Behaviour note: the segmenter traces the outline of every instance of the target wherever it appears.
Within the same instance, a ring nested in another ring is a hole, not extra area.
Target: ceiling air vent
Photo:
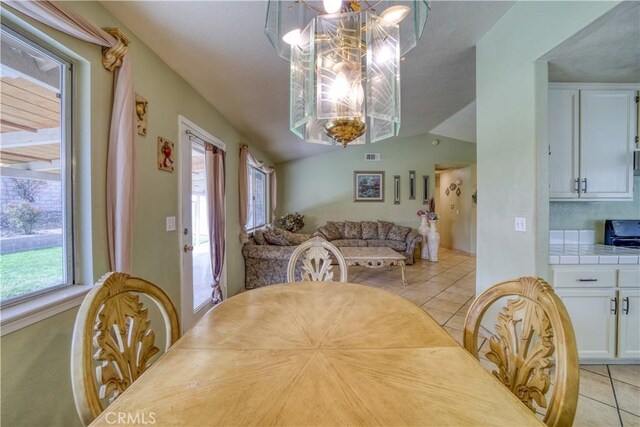
[[[365,161],[380,161],[381,157],[380,153],[365,153]]]

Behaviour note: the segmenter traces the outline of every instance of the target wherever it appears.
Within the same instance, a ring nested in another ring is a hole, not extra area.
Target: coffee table
[[[405,257],[401,254],[390,248],[386,247],[341,247],[340,250],[343,255],[348,266],[363,266],[369,268],[380,268],[386,266],[400,266],[403,284],[408,285],[405,275]]]

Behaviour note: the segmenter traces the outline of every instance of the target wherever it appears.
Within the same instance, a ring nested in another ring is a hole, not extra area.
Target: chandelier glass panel
[[[337,142],[343,145],[374,142],[398,135],[400,124],[400,64],[402,56],[415,46],[423,31],[429,11],[427,1],[343,1],[337,0],[309,1],[305,0],[281,1],[268,1],[265,31],[279,56],[290,61],[290,128],[293,133],[308,142],[332,145]]]

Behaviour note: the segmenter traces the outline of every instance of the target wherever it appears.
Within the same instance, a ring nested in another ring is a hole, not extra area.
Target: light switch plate
[[[171,217],[166,217],[166,231],[175,231],[176,229],[176,220],[175,216],[169,216]]]
[[[515,220],[515,231],[524,232],[526,232],[526,218],[522,217],[516,217]]]

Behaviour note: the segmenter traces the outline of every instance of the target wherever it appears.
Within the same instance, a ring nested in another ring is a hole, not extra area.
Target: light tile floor
[[[420,306],[450,333],[461,344],[465,315],[475,295],[475,257],[441,248],[437,264],[421,260],[411,266],[407,266],[406,274],[409,285],[403,286],[398,268],[368,269],[364,267],[350,267],[348,282],[365,284],[403,296]],[[640,365],[581,365],[580,393],[574,426],[640,426]],[[485,359],[481,359],[481,363],[490,371],[496,367]],[[481,354],[486,354],[488,341],[483,339]]]

